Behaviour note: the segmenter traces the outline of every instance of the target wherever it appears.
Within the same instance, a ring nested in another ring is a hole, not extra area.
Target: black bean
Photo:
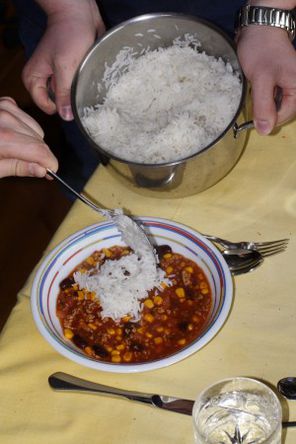
[[[102,358],[105,358],[109,356],[109,352],[107,351],[105,347],[99,344],[96,344],[92,346],[94,353],[98,356]]]
[[[74,278],[72,277],[69,277],[65,278],[62,282],[61,280],[60,287],[63,291],[64,290],[71,287],[74,283]]]
[[[88,344],[86,340],[79,335],[77,334],[75,334],[72,339],[73,343],[78,347],[82,349],[84,349],[87,345],[88,347]]]
[[[187,331],[187,330],[189,323],[188,321],[182,321],[178,323],[178,328],[182,331]]]
[[[163,259],[162,258],[165,254],[170,253],[172,252],[172,248],[168,245],[159,245],[155,246],[156,251],[159,258],[159,259]]]
[[[124,324],[123,329],[123,334],[126,338],[127,337],[131,335],[136,332],[136,325],[134,323],[128,322]]]
[[[136,342],[132,342],[130,346],[133,351],[137,351],[142,352],[144,349],[144,345],[140,344],[142,343]]]

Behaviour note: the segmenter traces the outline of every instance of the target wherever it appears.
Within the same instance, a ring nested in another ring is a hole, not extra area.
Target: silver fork
[[[261,242],[247,241],[233,242],[211,235],[204,235],[207,239],[211,241],[220,245],[228,250],[232,250],[239,251],[242,255],[244,252],[248,254],[248,250],[255,250],[261,253],[262,256],[265,257],[283,252],[285,251],[288,245],[289,239],[283,239],[272,241]]]

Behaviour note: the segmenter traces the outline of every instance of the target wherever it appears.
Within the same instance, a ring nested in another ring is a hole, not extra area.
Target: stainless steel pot
[[[195,17],[178,14],[157,13],[144,15],[131,19],[112,29],[97,41],[85,57],[80,66],[73,81],[72,92],[72,106],[76,122],[90,143],[103,156],[107,168],[125,185],[144,195],[167,198],[188,196],[202,191],[218,182],[222,178],[232,169],[239,159],[244,149],[246,136],[245,129],[252,125],[251,121],[244,123],[246,92],[246,82],[238,60],[233,42],[219,29],[208,22]],[[85,107],[102,103],[106,92],[103,88],[98,92],[98,84],[102,80],[106,65],[111,66],[120,50],[125,46],[132,47],[139,56],[143,49],[148,47],[152,50],[160,46],[165,47],[170,46],[175,38],[187,33],[195,35],[201,43],[201,47],[207,54],[220,57],[229,62],[239,74],[241,79],[241,95],[239,104],[236,114],[223,133],[213,142],[195,155],[173,162],[158,164],[142,164],[125,160],[114,156],[105,151],[93,141],[80,120]]]

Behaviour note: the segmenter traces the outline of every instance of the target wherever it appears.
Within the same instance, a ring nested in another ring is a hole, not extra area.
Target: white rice
[[[189,44],[178,39],[170,48],[145,51],[138,59],[130,47],[120,51],[114,65],[106,68],[103,81],[108,91],[103,104],[85,109],[82,121],[86,129],[98,145],[111,154],[123,159],[134,162],[158,164],[183,159],[196,153],[215,140],[226,128],[233,118],[238,108],[241,95],[241,82],[229,63],[196,50],[197,44]]]
[[[102,318],[109,317],[116,321],[126,315],[130,315],[133,321],[137,321],[140,319],[142,304],[142,300],[148,296],[148,292],[154,288],[158,288],[159,292],[163,291],[163,282],[167,285],[171,285],[171,281],[165,276],[165,272],[160,267],[155,267],[155,263],[151,260],[150,256],[142,255],[140,259],[136,254],[132,253],[117,260],[107,260],[100,267],[95,270],[88,271],[83,273],[79,272],[74,272],[74,279],[81,290],[85,289],[95,293],[100,302],[102,309],[101,314]]]

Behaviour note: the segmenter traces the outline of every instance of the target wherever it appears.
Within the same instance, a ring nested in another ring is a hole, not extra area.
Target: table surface
[[[266,259],[261,267],[252,273],[235,277],[235,294],[232,308],[226,323],[212,341],[192,356],[167,368],[139,374],[111,374],[83,367],[59,355],[40,335],[33,321],[30,306],[30,291],[35,269],[18,296],[18,301],[1,335],[0,385],[1,389],[0,414],[1,422],[0,439],[3,444],[95,443],[154,444],[193,443],[191,417],[164,411],[129,401],[89,394],[53,392],[46,381],[51,373],[62,371],[96,382],[117,387],[194,399],[202,389],[218,380],[233,376],[247,376],[257,378],[275,386],[281,377],[296,375],[296,318],[295,302],[296,275],[295,271],[296,253],[295,223],[296,215],[296,121],[282,127],[275,135],[260,137],[252,130],[244,155],[230,174],[210,189],[193,196],[177,199],[144,198],[135,192],[124,188],[101,165],[87,184],[86,191],[104,207],[125,207],[135,215],[163,217],[183,223],[201,232],[211,233],[233,240],[267,240],[291,238],[286,252]],[[76,202],[54,236],[44,255],[66,237],[85,226],[98,222],[99,216],[80,202]],[[285,419],[296,420],[296,404],[282,400]],[[289,444],[296,443],[296,428],[285,431],[284,442]]]

